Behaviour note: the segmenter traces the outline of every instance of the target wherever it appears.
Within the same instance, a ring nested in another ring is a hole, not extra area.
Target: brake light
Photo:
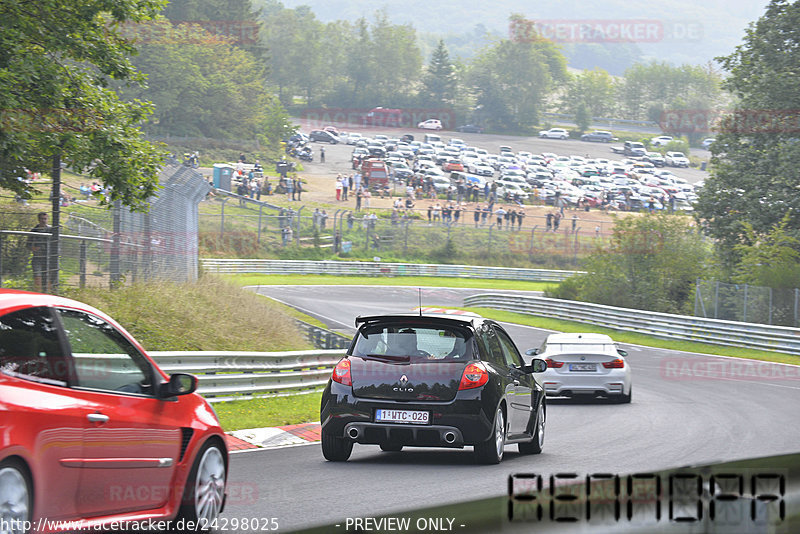
[[[547,363],[547,367],[550,368],[561,368],[564,364],[564,362],[557,361],[553,360],[550,358],[546,358],[545,361]]]
[[[483,363],[471,363],[465,367],[459,386],[459,390],[466,390],[480,387],[487,383],[489,378],[488,372]]]
[[[344,358],[338,362],[333,371],[332,376],[332,380],[336,382],[340,383],[346,386],[351,386],[352,384],[350,368],[351,370],[351,364],[348,359]]]
[[[605,368],[609,369],[616,368],[623,368],[624,366],[624,360],[618,358],[612,361],[608,362],[603,362],[602,364]]]

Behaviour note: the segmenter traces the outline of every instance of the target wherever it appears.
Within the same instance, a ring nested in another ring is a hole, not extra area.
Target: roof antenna
[[[422,309],[421,292],[421,288],[422,287],[418,288],[419,300],[419,314],[421,318],[422,316]]]

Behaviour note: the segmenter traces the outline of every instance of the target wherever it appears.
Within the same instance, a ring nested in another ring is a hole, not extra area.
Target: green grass
[[[546,282],[532,282],[508,280],[473,279],[438,277],[390,277],[386,276],[378,277],[318,275],[274,275],[242,274],[240,275],[224,275],[234,283],[243,286],[274,285],[371,285],[394,286],[431,287],[473,288],[481,289],[542,291],[554,288],[557,284]]]
[[[215,403],[214,408],[225,431],[278,426],[305,423],[318,420],[320,415],[321,392],[280,397],[272,397]]]
[[[495,320],[513,323],[562,332],[589,332],[607,334],[620,343],[624,343],[689,352],[727,356],[773,362],[793,364],[800,364],[800,356],[782,353],[735,347],[730,347],[687,341],[662,339],[642,334],[601,327],[584,323],[540,317],[486,308],[462,308]]]
[[[65,295],[101,309],[116,319],[139,340],[147,350],[158,351],[172,350],[181,351],[215,350],[268,351],[302,350],[312,348],[289,316],[283,313],[283,306],[249,292],[242,291],[240,287],[218,277],[206,276],[193,283],[178,284],[165,282],[140,283],[112,290],[104,288],[66,289]]]

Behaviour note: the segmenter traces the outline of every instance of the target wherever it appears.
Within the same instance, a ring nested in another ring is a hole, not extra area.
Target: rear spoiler
[[[434,314],[410,314],[374,315],[376,316],[358,316],[355,320],[355,326],[358,327],[363,324],[378,322],[407,322],[414,319],[422,319],[430,321],[437,321],[451,323],[473,324],[473,320],[481,317],[474,314],[468,315],[451,315],[438,313]]]

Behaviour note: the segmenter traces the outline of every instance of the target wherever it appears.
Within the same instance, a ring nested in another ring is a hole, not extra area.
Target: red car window
[[[48,308],[36,307],[13,312],[0,317],[0,371],[15,376],[65,386],[69,381],[69,369],[65,355],[57,333],[58,329],[54,318]]]

